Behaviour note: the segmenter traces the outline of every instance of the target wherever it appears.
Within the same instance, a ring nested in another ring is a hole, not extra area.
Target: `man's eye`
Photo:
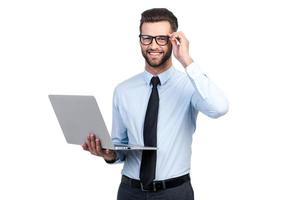
[[[144,37],[141,39],[146,40],[151,40],[151,37]]]
[[[157,37],[157,40],[160,41],[166,41],[167,39],[167,37]]]

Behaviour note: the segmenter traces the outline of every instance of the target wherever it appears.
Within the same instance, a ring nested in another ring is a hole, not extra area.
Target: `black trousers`
[[[190,181],[188,181],[179,186],[156,192],[145,192],[140,189],[136,188],[132,188],[132,187],[126,184],[122,183],[120,184],[118,192],[117,200],[194,200],[194,193]]]

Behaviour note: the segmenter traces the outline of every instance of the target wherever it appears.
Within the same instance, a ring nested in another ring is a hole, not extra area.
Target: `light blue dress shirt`
[[[185,68],[186,73],[180,71],[172,67],[158,75],[161,83],[158,87],[159,97],[159,108],[157,130],[157,153],[156,176],[155,180],[163,180],[180,176],[190,172],[192,135],[195,132],[197,115],[199,111],[212,118],[216,118],[225,114],[228,109],[228,102],[226,98],[223,94],[201,70],[197,64],[193,63]],[[113,112],[112,135],[113,143],[117,144],[121,143],[137,145],[144,145],[143,138],[143,128],[145,115],[148,102],[152,88],[150,81],[153,75],[145,71],[121,83],[115,88],[113,100]],[[118,152],[118,162],[124,162],[122,174],[134,179],[139,179],[142,151],[128,151],[124,152]]]

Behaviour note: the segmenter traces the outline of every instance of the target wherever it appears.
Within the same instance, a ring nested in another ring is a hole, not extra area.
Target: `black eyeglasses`
[[[143,45],[150,45],[152,43],[153,39],[154,38],[157,44],[161,46],[167,45],[169,40],[169,36],[163,35],[154,36],[146,35],[139,35],[140,41]]]

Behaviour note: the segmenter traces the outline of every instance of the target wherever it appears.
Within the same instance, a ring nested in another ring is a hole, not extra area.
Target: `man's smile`
[[[150,58],[157,58],[162,56],[163,54],[163,52],[157,51],[147,51],[147,55],[148,54]]]

